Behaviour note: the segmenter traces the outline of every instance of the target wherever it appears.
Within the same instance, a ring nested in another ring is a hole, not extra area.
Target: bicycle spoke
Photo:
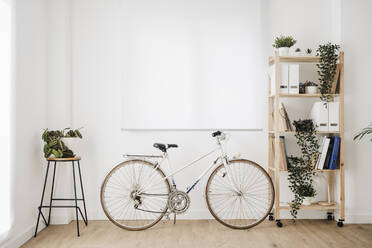
[[[259,166],[247,160],[230,161],[226,166],[219,166],[212,173],[208,181],[206,194],[208,206],[211,212],[221,223],[233,228],[238,228],[245,229],[253,226],[265,219],[272,207],[274,194],[271,180],[265,171]],[[237,187],[237,192],[230,184],[232,183]],[[231,173],[228,180],[226,173]]]

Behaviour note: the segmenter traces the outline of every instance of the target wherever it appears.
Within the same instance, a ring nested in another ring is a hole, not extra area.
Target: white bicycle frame
[[[217,147],[206,154],[198,158],[187,164],[181,168],[173,172],[169,157],[167,152],[164,152],[161,156],[151,155],[131,155],[129,154],[123,155],[128,158],[134,157],[137,158],[142,157],[157,158],[161,158],[160,162],[157,162],[153,170],[153,175],[143,187],[138,192],[139,195],[155,185],[165,180],[169,180],[170,178],[174,190],[176,186],[174,178],[174,174],[175,175],[187,168],[193,165],[204,158],[219,150],[221,155],[209,166],[205,169],[193,184],[186,188],[186,193],[189,193],[207,173],[209,171],[220,161],[224,164],[224,167],[227,173],[228,181],[231,187],[235,192],[239,192],[234,182],[231,177],[227,166],[228,160],[224,146],[227,142],[226,136],[223,132],[221,135],[216,137],[217,141]],[[160,167],[163,162],[167,162],[167,168],[170,173],[169,175],[155,181],[154,180],[156,175],[155,171]],[[226,142],[223,144],[224,139]]]

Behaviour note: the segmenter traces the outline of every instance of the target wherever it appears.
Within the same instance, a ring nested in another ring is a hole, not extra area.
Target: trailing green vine
[[[333,80],[336,72],[338,57],[338,52],[340,45],[328,43],[324,45],[320,45],[316,51],[316,55],[320,57],[320,61],[317,65],[319,78],[320,83],[318,87],[321,94],[320,99],[324,102],[329,102],[331,99],[331,89]]]
[[[294,126],[295,126],[296,130],[295,136],[301,151],[301,157],[297,157],[291,156],[288,159],[289,163],[288,168],[288,176],[289,186],[290,190],[294,193],[294,198],[291,203],[291,210],[290,212],[294,221],[297,217],[298,211],[299,210],[305,196],[315,196],[316,192],[312,184],[313,182],[312,176],[314,175],[313,168],[313,161],[315,156],[317,156],[319,147],[318,142],[316,135],[316,131],[314,123],[311,119],[305,120],[292,121]]]

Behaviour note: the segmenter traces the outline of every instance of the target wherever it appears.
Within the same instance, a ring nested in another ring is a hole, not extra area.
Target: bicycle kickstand
[[[176,213],[174,213],[174,224],[176,224]]]

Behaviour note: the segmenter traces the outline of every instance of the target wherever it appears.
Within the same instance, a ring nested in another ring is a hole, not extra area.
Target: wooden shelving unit
[[[277,52],[276,52],[274,57],[269,57],[269,66],[275,66],[275,88],[275,92],[271,92],[271,80],[269,74],[268,99],[268,122],[268,141],[269,151],[268,156],[269,174],[273,180],[275,187],[274,217],[277,221],[277,226],[283,226],[280,222],[280,210],[287,210],[291,209],[290,206],[286,206],[280,205],[280,175],[284,170],[280,169],[280,165],[281,161],[280,156],[280,152],[275,152],[280,150],[279,136],[285,134],[292,134],[296,133],[292,131],[283,131],[279,130],[279,119],[280,115],[279,110],[280,98],[298,98],[299,104],[302,98],[320,97],[320,94],[285,94],[279,93],[279,82],[280,76],[279,63],[318,63],[320,58],[315,56],[279,56]],[[345,198],[344,165],[344,53],[340,52],[339,58],[340,70],[340,77],[339,94],[332,94],[334,102],[336,100],[340,102],[339,116],[340,128],[339,132],[316,132],[320,135],[339,135],[341,139],[340,146],[340,163],[339,168],[332,170],[314,170],[314,172],[327,173],[328,175],[328,184],[330,195],[330,201],[334,203],[334,177],[339,173],[340,181],[340,195],[339,202],[329,206],[325,206],[317,204],[313,204],[309,206],[301,206],[301,210],[324,210],[329,215],[334,213],[334,211],[339,211],[340,217],[338,221],[338,226],[342,226],[345,218]],[[274,138],[274,147],[271,145]]]

